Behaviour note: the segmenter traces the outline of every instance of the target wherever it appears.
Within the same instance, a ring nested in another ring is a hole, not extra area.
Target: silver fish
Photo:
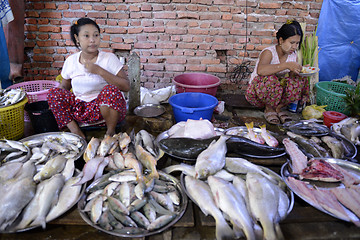
[[[324,136],[320,138],[322,139],[321,140],[331,149],[332,155],[335,158],[341,159],[344,155],[345,150],[343,146],[339,140],[333,137],[329,136]]]
[[[267,179],[260,175],[255,173],[248,173],[246,177],[246,183],[248,190],[249,201],[252,214],[261,224],[264,231],[264,239],[284,239],[281,232],[279,226],[278,228],[279,222],[278,210],[279,204],[279,192],[274,189],[273,184],[269,183]]]
[[[202,212],[206,215],[210,214],[215,220],[216,224],[216,239],[230,239],[234,237],[232,230],[227,223],[223,216],[221,212],[216,205],[210,187],[206,183],[191,176],[185,176],[185,184],[187,192],[190,194],[191,198],[195,200],[197,205],[198,205]]]
[[[208,183],[210,188],[218,207],[230,217],[232,223],[238,228],[242,229],[245,235],[248,240],[255,240],[256,236],[254,230],[254,223],[247,209],[246,204],[243,198],[240,194],[232,184],[222,179],[212,176],[208,176]]]
[[[47,179],[62,171],[63,171],[67,161],[67,159],[61,155],[59,155],[55,157],[47,161],[47,162],[41,171],[38,172],[33,178],[35,182],[38,182],[42,180]]]
[[[46,222],[50,221],[54,219],[64,212],[64,211],[68,209],[75,204],[79,197],[81,190],[82,186],[73,186],[74,183],[78,181],[78,177],[73,177],[69,179],[66,182],[59,195],[59,199],[57,202],[47,215],[46,218]]]
[[[3,232],[6,228],[13,223],[22,210],[31,200],[34,196],[36,191],[36,185],[34,181],[29,177],[18,180],[10,179],[11,183],[4,184],[0,187],[2,194],[0,201],[0,228]]]
[[[85,150],[84,155],[83,157],[86,162],[91,159],[95,157],[101,142],[100,139],[93,137],[92,137],[87,146]]]
[[[59,194],[61,190],[64,185],[64,179],[63,175],[59,174],[57,174],[55,175],[49,179],[44,181],[46,183],[43,188],[40,194],[39,199],[39,205],[38,212],[37,216],[31,224],[34,226],[35,225],[41,225],[44,230],[46,226],[46,216],[49,212],[52,206],[53,202],[58,200]]]
[[[197,158],[195,165],[196,177],[201,179],[205,178],[209,175],[215,174],[215,173],[223,168],[225,164],[225,156],[227,151],[226,142],[226,140],[230,137],[222,135],[217,141],[213,141],[209,146],[209,147],[200,153]]]
[[[159,217],[154,221],[147,227],[147,230],[152,231],[156,229],[158,229],[164,226],[173,220],[176,216],[176,214],[172,214],[170,215],[164,215]]]

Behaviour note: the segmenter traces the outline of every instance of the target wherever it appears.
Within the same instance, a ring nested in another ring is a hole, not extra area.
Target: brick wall
[[[315,29],[323,0],[310,0],[288,1],[265,0],[261,1],[249,0],[136,0],[41,1],[27,0],[26,4],[25,27],[25,68],[26,80],[48,79],[53,80],[60,73],[64,61],[67,56],[77,51],[70,39],[69,32],[71,24],[80,17],[88,17],[96,20],[102,31],[101,50],[114,52],[118,55],[126,57],[133,52],[137,53],[141,60],[141,77],[142,85],[150,89],[159,88],[170,85],[173,77],[185,72],[206,72],[220,77],[222,81],[220,91],[240,91],[246,89],[247,77],[234,79],[232,72],[243,62],[249,61],[249,67],[251,71],[260,52],[263,48],[275,43],[275,32],[288,18],[294,18],[300,22],[307,22],[307,32],[311,32]]]

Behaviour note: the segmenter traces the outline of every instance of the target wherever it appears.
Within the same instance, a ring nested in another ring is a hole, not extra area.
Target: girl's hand
[[[84,65],[85,69],[91,73],[95,74],[99,74],[99,72],[101,69],[102,68],[98,65],[94,63],[90,62],[85,62]]]
[[[302,65],[299,64],[295,62],[287,62],[287,65],[289,66],[287,66],[290,71],[295,73],[298,74],[299,74],[302,69]]]

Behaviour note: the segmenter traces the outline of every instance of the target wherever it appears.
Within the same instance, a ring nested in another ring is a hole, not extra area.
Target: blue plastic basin
[[[218,104],[218,100],[213,96],[208,94],[195,92],[188,92],[186,93],[179,93],[174,95],[169,98],[169,103],[172,107],[173,112],[176,122],[185,121],[188,119],[199,120],[200,118],[205,119],[211,120],[213,113],[214,109]]]

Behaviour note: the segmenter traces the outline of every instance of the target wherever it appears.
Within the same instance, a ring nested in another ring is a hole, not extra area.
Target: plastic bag
[[[315,105],[306,106],[302,112],[302,114],[303,118],[307,120],[312,119],[319,119],[323,117],[323,112],[326,112],[325,107],[327,107],[327,105],[323,106],[318,106],[314,104]]]

